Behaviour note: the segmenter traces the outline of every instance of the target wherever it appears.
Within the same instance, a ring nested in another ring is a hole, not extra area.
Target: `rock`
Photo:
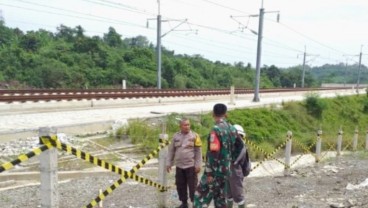
[[[338,203],[334,202],[336,203],[331,203],[328,205],[332,208],[344,208],[345,207],[343,203]]]
[[[355,206],[357,204],[357,200],[355,199],[348,199],[348,202],[350,206]]]

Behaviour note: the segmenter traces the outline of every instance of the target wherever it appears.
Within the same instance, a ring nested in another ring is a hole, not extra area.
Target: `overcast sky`
[[[162,39],[162,45],[178,54],[198,54],[213,61],[218,61],[230,63],[239,62],[250,63],[255,67],[257,48],[257,36],[250,31],[258,32],[258,17],[249,17],[249,15],[258,15],[262,0],[159,0],[160,4],[155,0],[0,0],[0,8],[6,25],[13,28],[17,27],[24,31],[43,29],[55,32],[60,23],[70,27],[80,25],[86,30],[86,34],[102,36],[112,25],[124,38],[140,35],[146,36],[152,43],[156,45],[156,20],[159,4],[162,17],[162,34],[168,33]],[[302,64],[304,48],[306,47],[308,65],[319,66],[326,63],[333,64],[346,61],[350,64],[358,63],[360,50],[362,45],[363,56],[362,63],[367,65],[368,59],[368,0],[264,0],[263,5],[266,12],[263,30],[262,55],[261,65],[275,65],[279,67],[287,67]],[[276,10],[280,12],[280,23],[276,22],[277,16]],[[172,30],[187,18],[187,22]]]

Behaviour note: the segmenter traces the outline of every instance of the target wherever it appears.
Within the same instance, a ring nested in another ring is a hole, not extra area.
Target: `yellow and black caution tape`
[[[295,139],[293,141],[303,149],[305,154],[307,153],[311,153],[314,157],[314,154],[310,149],[316,144],[317,140],[316,140],[308,147],[303,144],[299,141]]]
[[[265,156],[265,158],[261,161],[254,167],[253,167],[251,171],[252,171],[259,167],[262,163],[271,158],[277,161],[286,167],[287,165],[282,161],[274,157],[273,155],[277,152],[284,146],[285,146],[288,141],[288,138],[287,140],[276,148],[272,153],[268,153],[249,140],[246,140],[246,143],[252,147],[252,148],[257,150],[264,154]]]
[[[328,149],[328,151],[334,150],[335,152],[336,148],[336,147],[334,143],[330,144],[332,143],[327,143]]]
[[[325,158],[328,153],[328,151],[335,150],[335,148],[334,144],[328,143],[326,143],[328,147],[327,151],[325,151],[325,152],[322,156],[321,154],[321,158],[319,159],[321,159]]]
[[[345,147],[342,151],[345,151],[352,145],[352,141],[350,141]]]
[[[42,152],[52,148],[54,147],[49,143],[47,144],[45,144],[38,148],[36,148],[29,152],[28,153],[19,155],[16,159],[10,162],[5,163],[0,166],[0,173],[4,171],[8,170],[12,168],[16,165],[29,159],[37,155],[40,155]]]
[[[365,141],[360,141],[362,142],[358,142],[358,148],[357,146],[358,149],[361,148],[364,150],[365,148]],[[359,143],[360,143],[360,144],[359,145]]]
[[[291,163],[290,167],[297,163],[298,159],[299,161],[301,157],[308,153],[312,153],[310,154],[315,157],[316,159],[316,157],[315,153],[311,152],[310,149],[316,144],[317,140],[316,140],[308,147],[307,147],[303,144],[297,140],[294,139],[293,141],[303,149],[304,151],[300,156]]]
[[[147,184],[147,185],[151,185],[159,189],[163,189],[162,185],[156,183],[147,179],[143,178],[139,176],[134,176],[134,178],[132,173],[124,170],[112,164],[95,157],[88,153],[86,153],[71,146],[60,142],[59,140],[51,140],[51,143],[57,148],[65,151],[76,156],[76,157],[84,160],[101,167],[124,176],[126,178],[130,177],[135,179],[137,182],[141,182]]]
[[[89,154],[79,150],[69,145],[62,143],[55,137],[51,137],[47,136],[48,137],[40,137],[40,141],[44,143],[50,143],[58,149],[63,150],[76,156],[79,158],[94,164],[111,171],[117,173],[122,176],[122,177],[105,191],[99,195],[99,201],[93,201],[94,206],[101,200],[102,200],[128,178],[128,177],[133,179],[138,182],[157,188],[161,191],[167,188],[162,185],[134,174],[134,170],[129,172],[122,169],[116,166],[95,157]],[[144,158],[143,161],[138,164],[135,168],[137,171],[137,167],[142,167],[144,162],[148,159]],[[153,157],[153,155],[151,154],[146,157]],[[157,150],[152,151],[157,154]],[[161,145],[166,146],[168,144],[163,144]],[[161,146],[159,147],[161,150]]]
[[[316,142],[316,141],[313,143],[308,147],[307,147],[301,143],[297,140],[292,140],[297,144],[305,151],[293,161],[290,165],[290,167],[291,167],[299,161],[297,160],[300,160],[302,156],[303,156],[308,153],[311,153],[312,155],[312,156],[316,157],[315,154],[310,151],[310,149]]]
[[[162,143],[154,150],[150,152],[152,153],[150,153],[144,158],[134,167],[129,171],[132,173],[134,173],[138,171],[138,169],[140,169],[147,161],[151,159],[156,155],[157,155],[160,150],[169,144],[170,143]]]
[[[302,157],[306,154],[300,154],[302,155],[298,156],[299,157],[295,159],[290,165],[290,167],[291,167],[298,162],[299,159],[300,161],[301,157]]]
[[[134,173],[138,171],[145,163],[156,155],[157,155],[159,151],[170,143],[171,142],[161,142],[160,140],[161,143],[158,148],[154,150],[143,159],[134,167],[129,171],[132,175],[131,174],[130,178],[140,182],[148,185],[153,186],[155,185],[154,184],[148,184],[136,175]],[[91,208],[95,206],[101,201],[105,199],[107,195],[108,195],[114,190],[118,187],[124,182],[126,181],[126,177],[123,176],[119,179],[112,185],[100,194],[86,206],[84,207],[87,208]],[[167,187],[157,187],[155,186],[155,187],[160,189],[160,191],[167,191]]]

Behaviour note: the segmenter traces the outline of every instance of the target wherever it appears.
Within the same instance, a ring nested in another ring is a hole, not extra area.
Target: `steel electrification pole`
[[[256,69],[255,86],[253,102],[259,102],[260,100],[259,96],[260,80],[260,74],[261,60],[262,48],[263,28],[264,14],[267,13],[278,13],[277,16],[277,22],[279,22],[280,16],[279,11],[271,11],[265,12],[263,6],[263,0],[262,1],[262,3],[259,15],[259,23],[258,32],[257,51]],[[252,15],[249,17],[254,17],[258,15]],[[254,33],[255,35],[255,32],[251,30],[253,34]]]
[[[359,63],[358,76],[356,88],[356,92],[359,94],[360,77],[361,75],[361,65],[362,55],[362,51],[363,45],[361,45],[361,51],[359,55]]]
[[[160,0],[158,0],[158,8],[157,25],[157,39],[156,54],[157,62],[157,89],[161,89],[161,23],[160,6]]]
[[[348,59],[346,59],[346,62],[344,76],[344,87],[346,86],[347,80],[346,82],[347,77],[346,79],[347,75],[348,61]]]
[[[306,47],[305,45],[305,50],[303,55],[304,55],[303,59],[303,63],[302,76],[301,88],[304,88],[304,83],[305,75],[305,71],[306,57]]]
[[[187,22],[187,19],[181,20],[162,20],[161,14],[160,11],[160,0],[157,0],[158,6],[157,25],[157,36],[156,53],[157,73],[157,88],[160,89],[161,89],[161,67],[162,63],[161,58],[162,54],[161,45],[161,41],[164,36],[173,31],[177,28],[183,24]],[[170,21],[174,21],[179,22],[179,24],[171,29],[167,32],[163,34],[161,34],[161,26],[162,22],[168,22]],[[156,20],[154,19],[147,19],[147,29],[149,26],[149,20]],[[194,31],[191,29],[189,30],[179,30],[182,31]]]
[[[262,41],[263,27],[264,11],[263,4],[263,0],[262,2],[262,8],[260,9],[259,20],[258,36],[257,49],[257,53],[256,68],[256,72],[255,87],[255,91],[254,95],[253,102],[258,102],[260,101],[259,96],[260,78],[260,73],[261,57]]]

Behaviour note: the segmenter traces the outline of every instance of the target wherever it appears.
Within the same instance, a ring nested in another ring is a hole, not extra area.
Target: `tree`
[[[269,67],[265,67],[260,71],[267,76],[269,80],[271,80],[273,87],[280,87],[281,85],[280,76],[281,78],[281,72],[276,66],[272,65]]]
[[[103,39],[104,42],[111,47],[115,47],[118,48],[122,46],[123,44],[123,42],[121,38],[121,35],[117,33],[115,29],[113,27],[109,27],[108,31],[109,32],[104,34]]]
[[[25,35],[21,37],[20,43],[19,43],[22,48],[27,51],[31,52],[35,52],[41,48],[41,42],[42,42],[38,36],[38,34],[32,31],[30,31]]]
[[[149,47],[150,43],[146,37],[142,36],[138,35],[140,36],[137,36],[133,38],[128,38],[124,39],[124,42],[128,45],[132,47],[141,47],[141,48],[145,47]]]
[[[62,24],[57,28],[57,30],[56,37],[62,39],[67,40],[65,41],[72,42],[74,40],[75,34],[75,29],[68,27]]]

